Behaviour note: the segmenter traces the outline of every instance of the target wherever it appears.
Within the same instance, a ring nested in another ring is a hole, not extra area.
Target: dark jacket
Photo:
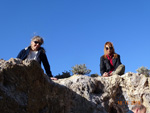
[[[110,62],[107,57],[105,59],[104,56],[105,55],[101,56],[100,61],[100,72],[102,76],[104,72],[110,72],[111,71],[111,67]],[[120,55],[117,55],[117,58],[113,58],[112,62],[113,62],[114,71],[115,71],[117,67],[121,64],[120,57]]]
[[[38,51],[37,58],[36,62],[37,61],[40,65],[41,63],[42,62],[45,69],[46,73],[49,77],[52,77],[52,74],[50,70],[50,66],[46,55],[45,52],[44,48],[40,47]],[[22,59],[20,60],[25,60],[29,54],[29,53],[31,49],[30,45],[29,47],[26,48],[21,50],[17,57],[18,58]]]

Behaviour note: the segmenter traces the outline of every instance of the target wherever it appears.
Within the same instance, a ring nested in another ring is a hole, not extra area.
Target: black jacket
[[[105,59],[104,56],[105,55],[101,56],[100,61],[100,72],[102,76],[104,72],[108,72],[111,71],[111,67],[110,62],[107,57]],[[117,67],[121,64],[120,55],[116,55],[119,56],[117,58],[113,58],[112,62],[113,62],[114,71],[115,71]]]
[[[52,74],[50,70],[50,66],[46,55],[45,52],[44,48],[40,47],[38,51],[37,57],[37,61],[40,65],[41,63],[42,62],[45,69],[46,73],[49,77],[52,77]],[[29,54],[29,53],[31,49],[31,47],[30,46],[26,48],[21,50],[17,57],[18,58],[22,59],[20,60],[25,60]]]

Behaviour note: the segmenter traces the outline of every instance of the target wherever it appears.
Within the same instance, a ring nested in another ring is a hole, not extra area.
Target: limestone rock
[[[42,70],[40,65],[35,61],[29,61],[27,60],[23,61],[16,59],[11,58],[10,60],[6,61],[1,59],[0,62],[0,112],[3,113],[127,113],[135,103],[140,103],[144,104],[147,108],[147,113],[150,113],[150,78],[145,76],[134,73],[127,73],[122,76],[115,75],[110,77],[91,77],[84,75],[74,75],[69,78],[62,79],[56,80],[58,81],[53,81],[45,75],[43,70]]]

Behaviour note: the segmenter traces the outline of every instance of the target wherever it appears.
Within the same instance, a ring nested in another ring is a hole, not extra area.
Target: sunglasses
[[[106,50],[110,49],[111,50],[114,48],[112,47],[106,47]]]
[[[42,45],[43,44],[37,41],[34,41],[35,45],[36,44]]]

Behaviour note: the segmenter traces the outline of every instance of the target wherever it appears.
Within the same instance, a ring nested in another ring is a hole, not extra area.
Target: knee
[[[121,69],[121,75],[125,73],[125,65],[121,64],[119,66]]]

